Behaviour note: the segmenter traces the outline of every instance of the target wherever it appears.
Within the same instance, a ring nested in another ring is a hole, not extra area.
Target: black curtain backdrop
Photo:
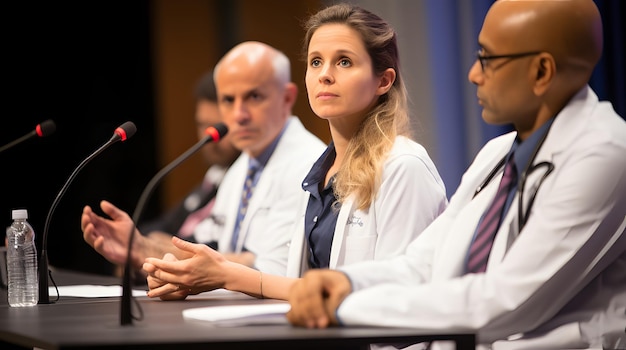
[[[53,201],[72,172],[83,160],[110,139],[116,127],[127,121],[134,121],[138,130],[135,136],[125,142],[117,142],[86,165],[71,184],[51,218],[48,234],[49,265],[102,274],[112,274],[112,265],[97,254],[84,242],[80,228],[80,216],[84,205],[98,206],[99,200],[108,199],[131,214],[145,185],[157,170],[155,160],[154,117],[151,76],[149,0],[138,1],[58,2],[22,2],[3,6],[4,17],[11,20],[11,27],[4,30],[4,72],[2,82],[4,94],[4,110],[0,132],[0,145],[4,145],[33,130],[37,124],[51,118],[57,125],[56,133],[47,138],[31,139],[0,154],[3,176],[0,200],[0,219],[5,226],[10,225],[12,208],[26,208],[29,212],[29,219],[35,230],[39,250],[47,214]],[[157,192],[146,211],[146,215],[156,211]]]

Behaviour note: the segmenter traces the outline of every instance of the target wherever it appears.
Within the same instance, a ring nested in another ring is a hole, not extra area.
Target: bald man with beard
[[[478,154],[466,172],[448,207],[408,248],[405,255],[388,261],[367,262],[344,267],[337,271],[310,271],[291,288],[289,320],[295,325],[309,327],[326,327],[330,325],[370,325],[414,328],[434,332],[457,330],[476,332],[480,349],[545,349],[624,348],[626,320],[626,123],[613,109],[609,102],[601,102],[587,83],[602,53],[602,24],[598,9],[591,0],[569,0],[525,1],[501,0],[494,3],[486,15],[478,40],[481,49],[467,77],[476,86],[483,119],[490,124],[513,124],[515,131],[491,140]],[[501,179],[511,177],[513,181],[500,190]]]

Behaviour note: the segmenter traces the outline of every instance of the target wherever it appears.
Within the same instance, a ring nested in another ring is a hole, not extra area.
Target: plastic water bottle
[[[37,255],[34,237],[34,230],[28,222],[28,212],[24,209],[12,210],[12,217],[13,221],[8,232],[7,258],[8,286],[8,302],[10,306],[14,307],[35,306],[38,302],[38,290]]]

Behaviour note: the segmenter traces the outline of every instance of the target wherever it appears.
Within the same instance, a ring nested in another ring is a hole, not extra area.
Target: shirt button
[[[303,185],[304,186],[308,186],[308,182],[304,182]]]
[[[313,218],[313,222],[316,223],[318,219],[318,216],[316,216]]]

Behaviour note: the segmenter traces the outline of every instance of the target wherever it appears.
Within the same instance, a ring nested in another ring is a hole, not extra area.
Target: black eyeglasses
[[[487,64],[489,60],[504,58],[515,59],[538,54],[542,52],[541,51],[537,51],[520,53],[515,54],[497,55],[488,56],[490,55],[482,55],[480,51],[479,51],[475,54],[477,55],[477,59],[480,63],[482,71],[484,72]]]

